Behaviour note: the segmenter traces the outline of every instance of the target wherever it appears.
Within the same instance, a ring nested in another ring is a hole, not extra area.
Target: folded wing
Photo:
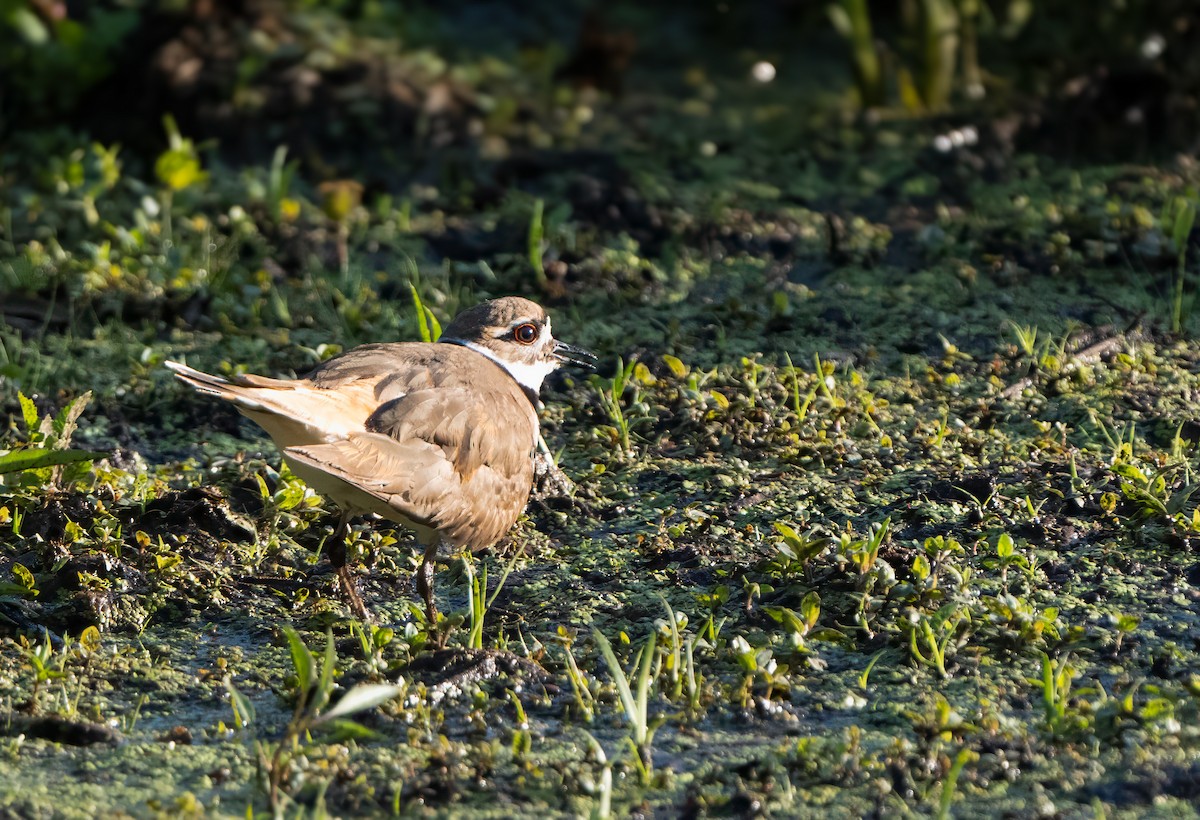
[[[493,544],[507,532],[525,507],[532,482],[532,453],[536,442],[537,420],[531,404],[516,390],[482,394],[468,388],[443,388],[415,391],[381,405],[366,421],[365,430],[328,443],[287,447],[286,457],[310,469],[316,469],[371,496],[376,502],[369,509],[400,522],[438,530],[452,544],[478,549]]]

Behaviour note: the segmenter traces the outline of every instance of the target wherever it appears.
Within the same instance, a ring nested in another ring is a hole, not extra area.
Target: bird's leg
[[[434,568],[439,540],[435,538],[430,543],[426,544],[422,561],[416,573],[415,584],[425,603],[427,622],[427,629],[435,636],[437,647],[441,649],[444,643],[444,638],[438,626],[438,614],[434,598]]]
[[[365,622],[370,620],[370,614],[362,602],[346,564],[347,560],[346,541],[353,512],[343,509],[338,525],[330,540],[326,542],[326,551],[338,577],[340,585],[356,617]]]

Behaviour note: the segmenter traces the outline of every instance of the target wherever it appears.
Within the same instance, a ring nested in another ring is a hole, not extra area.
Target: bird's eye
[[[514,329],[513,334],[515,340],[523,344],[531,344],[538,338],[538,329],[536,325],[532,323],[526,323],[518,326]]]

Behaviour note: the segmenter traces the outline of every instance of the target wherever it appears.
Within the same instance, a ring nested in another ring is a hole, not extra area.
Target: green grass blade
[[[628,679],[608,640],[599,630],[593,629],[593,638],[599,648],[617,688],[619,697],[628,720],[635,726],[635,734],[639,728],[636,724],[637,716],[637,703],[631,690]]]
[[[0,457],[0,475],[95,460],[106,457],[108,453],[79,450],[53,450],[46,448],[28,448],[10,452]]]
[[[294,669],[297,675],[299,688],[303,693],[307,693],[313,685],[315,680],[315,660],[312,654],[304,644],[295,629],[289,626],[284,626],[282,630],[288,642]]]

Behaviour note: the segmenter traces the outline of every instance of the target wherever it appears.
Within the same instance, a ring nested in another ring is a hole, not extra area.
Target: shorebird
[[[437,629],[432,570],[440,544],[477,551],[495,544],[511,528],[527,504],[533,481],[534,457],[539,441],[539,391],[546,376],[566,363],[594,367],[595,355],[554,339],[550,318],[541,306],[520,297],[505,297],[480,304],[457,315],[435,343],[364,344],[324,363],[303,378],[287,380],[248,375],[225,378],[204,373],[177,362],[165,363],[179,379],[201,392],[229,401],[270,435],[295,474],[341,509],[341,518],[326,551],[356,616],[369,617],[346,566],[346,536],[351,518],[371,512],[413,530],[425,551],[414,582],[424,601],[430,630]]]

